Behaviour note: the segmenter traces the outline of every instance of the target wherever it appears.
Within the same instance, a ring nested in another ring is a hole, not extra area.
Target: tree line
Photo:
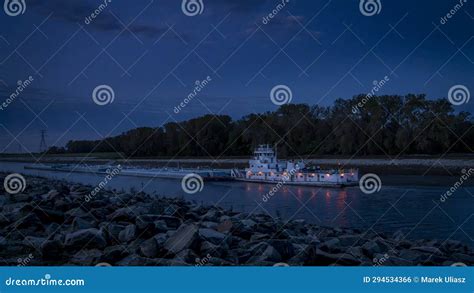
[[[295,156],[329,154],[352,155],[442,154],[447,153],[471,153],[474,146],[473,120],[468,112],[457,112],[447,99],[428,100],[425,95],[415,95],[411,94],[406,96],[390,95],[371,97],[368,101],[366,96],[360,95],[347,100],[338,98],[332,106],[312,106],[305,104],[285,104],[275,111],[258,114],[250,114],[234,121],[228,115],[207,115],[177,123],[173,122],[157,127],[142,127],[130,130],[119,135],[101,140],[73,140],[68,142],[65,147],[51,147],[48,153],[78,153],[121,152],[130,157],[172,156],[248,156],[256,145],[264,143],[278,143],[279,156]]]

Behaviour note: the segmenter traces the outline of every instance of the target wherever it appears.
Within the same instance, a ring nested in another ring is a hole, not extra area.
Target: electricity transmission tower
[[[46,138],[45,140],[47,133],[46,135],[46,130],[41,130],[41,138],[40,145],[39,149],[40,153],[47,151],[47,149]]]

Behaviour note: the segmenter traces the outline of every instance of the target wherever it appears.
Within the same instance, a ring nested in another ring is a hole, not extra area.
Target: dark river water
[[[229,208],[239,211],[255,213],[268,213],[274,217],[278,216],[285,220],[294,219],[304,219],[309,222],[326,226],[371,229],[378,232],[394,232],[400,229],[411,239],[426,238],[443,240],[448,239],[460,240],[474,246],[474,187],[465,185],[457,189],[453,195],[444,202],[440,202],[440,197],[452,187],[452,183],[441,186],[417,186],[417,176],[410,176],[410,184],[394,183],[394,178],[382,178],[382,183],[389,182],[383,185],[380,191],[371,195],[364,194],[357,186],[341,189],[310,187],[284,186],[265,202],[262,197],[269,192],[274,185],[236,182],[205,182],[202,192],[190,195],[182,191],[181,180],[167,179],[157,179],[117,176],[107,184],[107,189],[127,190],[131,188],[168,197],[180,197],[190,201]],[[71,181],[85,184],[96,185],[104,179],[104,175],[54,172],[23,169],[24,163],[12,163],[0,162],[0,171],[15,172]],[[436,177],[425,176],[420,178],[419,182],[437,181]],[[452,178],[453,183],[458,179]]]

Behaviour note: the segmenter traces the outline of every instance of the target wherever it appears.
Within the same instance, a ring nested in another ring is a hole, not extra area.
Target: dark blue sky
[[[292,103],[331,105],[336,98],[349,98],[357,94],[371,92],[374,80],[390,79],[379,93],[388,94],[426,93],[429,98],[447,98],[450,87],[460,84],[474,91],[474,4],[469,0],[443,25],[439,21],[460,1],[406,0],[380,0],[380,13],[373,16],[365,16],[361,13],[358,0],[290,0],[266,25],[261,21],[282,1],[250,0],[203,0],[203,14],[188,16],[183,13],[180,0],[112,0],[90,24],[85,24],[85,18],[96,10],[103,1],[25,0],[26,8],[23,15],[10,16],[0,10],[0,96],[3,103],[16,89],[18,80],[34,79],[19,96],[0,112],[0,149],[6,152],[17,152],[21,143],[23,150],[38,151],[41,128],[48,131],[47,143],[61,145],[72,139],[96,139],[121,132],[137,126],[157,126],[166,122],[183,120],[209,113],[227,114],[237,118],[249,113],[276,109],[269,96],[271,89],[280,83],[289,86],[293,93]],[[96,87],[104,84],[110,86],[116,95],[113,103],[103,106],[94,104],[92,93]],[[193,91],[196,80],[204,80],[208,76],[212,79],[182,111],[177,114],[172,110]],[[472,100],[456,109],[474,112]]]

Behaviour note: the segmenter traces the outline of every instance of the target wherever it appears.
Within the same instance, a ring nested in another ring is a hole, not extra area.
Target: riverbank
[[[246,265],[269,266],[282,263],[294,266],[309,265],[361,265],[365,266],[380,265],[448,265],[461,262],[467,265],[474,265],[474,250],[458,241],[418,240],[407,240],[400,231],[390,235],[354,229],[325,227],[309,224],[302,220],[285,221],[262,214],[245,214],[210,206],[204,206],[178,199],[162,198],[138,192],[106,191],[93,192],[97,187],[27,176],[25,191],[15,195],[5,194],[0,200],[1,206],[0,258],[4,265],[22,265],[27,259],[27,265],[96,265],[102,263],[121,266],[140,265]],[[2,182],[7,174],[1,172],[0,178]]]
[[[456,176],[460,175],[463,169],[468,169],[474,167],[474,155],[465,155],[427,156],[419,155],[395,157],[391,159],[384,156],[352,157],[344,156],[323,156],[304,158],[306,163],[324,168],[337,168],[341,166],[345,168],[359,168],[362,173],[375,173],[379,175],[417,175]],[[248,157],[223,157],[218,159],[201,157],[185,158],[129,158],[120,154],[108,154],[48,155],[42,156],[38,154],[30,155],[0,155],[0,161],[11,162],[38,163],[50,164],[57,163],[69,163],[106,164],[111,162],[125,166],[146,167],[153,168],[166,166],[169,167],[191,167],[204,166],[212,168],[245,168],[248,164]],[[291,158],[297,160],[302,158]]]

